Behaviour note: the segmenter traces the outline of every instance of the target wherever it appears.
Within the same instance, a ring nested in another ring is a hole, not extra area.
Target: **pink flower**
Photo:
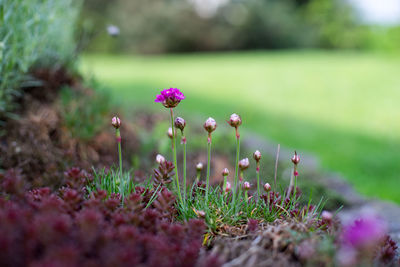
[[[380,219],[375,216],[370,215],[366,216],[354,221],[354,223],[345,226],[342,233],[342,241],[344,245],[350,246],[356,248],[363,248],[372,246],[378,244],[386,234],[386,224]]]
[[[156,96],[155,102],[159,102],[163,104],[165,108],[173,108],[177,106],[180,102],[181,100],[185,99],[185,97],[183,93],[178,90],[180,89],[174,88],[168,88],[170,89],[165,89],[161,91],[159,95]]]

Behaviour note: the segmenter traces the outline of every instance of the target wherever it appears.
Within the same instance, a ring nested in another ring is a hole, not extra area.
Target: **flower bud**
[[[293,175],[297,177],[299,174],[297,170],[295,170],[293,174]]]
[[[174,124],[176,128],[181,130],[181,132],[183,132],[186,125],[186,121],[182,118],[181,117],[177,117],[175,120]]]
[[[258,162],[259,162],[261,158],[261,156],[262,156],[260,151],[258,150],[257,150],[253,153],[253,157],[257,163]]]
[[[231,183],[229,182],[226,183],[226,187],[225,191],[228,192],[231,190]]]
[[[242,170],[240,171],[246,170],[249,166],[249,159],[247,158],[245,158],[239,161],[239,168]]]
[[[201,210],[197,210],[197,212],[196,212],[198,217],[201,218],[205,218],[206,213],[205,212]]]
[[[120,128],[121,124],[121,119],[120,121],[119,117],[115,116],[112,118],[112,123],[111,121],[112,127],[113,125],[116,129]]]
[[[161,163],[165,162],[165,160],[164,156],[163,156],[160,154],[159,153],[156,157],[156,162],[159,164],[163,164]]]
[[[169,127],[167,132],[167,136],[171,139],[173,138],[173,131],[171,127]]]
[[[263,187],[266,192],[269,192],[271,189],[271,185],[268,183],[266,183]]]
[[[204,124],[204,129],[210,133],[212,132],[216,129],[217,125],[216,121],[213,118],[209,117]]]
[[[332,221],[333,217],[332,213],[328,211],[324,211],[321,213],[321,217],[323,221],[328,222]]]
[[[245,191],[249,190],[251,186],[250,187],[250,183],[246,181],[246,182],[243,183],[243,188]]]
[[[236,128],[242,124],[242,121],[240,116],[234,113],[230,116],[230,118],[229,122],[228,122],[231,126]]]
[[[196,170],[200,172],[201,170],[202,172],[203,166],[203,165],[200,161],[196,166]]]
[[[229,175],[229,170],[226,168],[224,168],[222,174],[224,177]]]
[[[296,166],[300,161],[300,159],[299,154],[298,156],[296,150],[295,153],[293,157],[292,156],[291,160]]]

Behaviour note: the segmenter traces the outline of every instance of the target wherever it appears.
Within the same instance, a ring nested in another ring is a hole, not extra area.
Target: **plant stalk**
[[[182,142],[184,147],[183,148],[183,185],[184,199],[186,202],[187,194],[187,189],[186,172],[186,138],[184,135],[182,138]]]
[[[226,192],[227,180],[227,176],[224,176],[223,189],[224,195]]]
[[[207,168],[206,185],[206,206],[208,205],[208,201],[209,185],[210,172],[211,156],[211,133],[209,133],[207,143]]]
[[[121,142],[121,138],[120,129],[118,129],[120,128],[116,129],[116,137],[118,145],[119,164],[120,175],[121,183],[122,181],[122,153]]]
[[[275,165],[274,178],[274,192],[276,192],[277,180],[277,175],[278,165],[280,150],[280,144],[278,144],[277,152],[276,157]]]
[[[236,200],[238,192],[238,185],[239,167],[239,163],[240,145],[240,136],[238,132],[238,130],[236,127],[236,150],[235,169],[235,173],[234,180],[233,193],[232,204],[235,208],[236,206]]]
[[[257,164],[256,172],[257,180],[257,198],[259,199],[261,195],[260,184],[260,165],[258,161]]]
[[[177,161],[176,142],[176,137],[174,125],[174,121],[173,108],[170,108],[171,121],[172,135],[173,135],[172,142],[173,156],[175,171],[175,177],[176,183],[179,199],[182,205],[183,205],[183,201],[180,189],[179,179],[178,172]]]

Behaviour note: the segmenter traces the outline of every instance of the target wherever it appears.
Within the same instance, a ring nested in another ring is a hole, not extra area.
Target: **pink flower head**
[[[356,248],[364,248],[379,244],[379,243],[385,235],[387,230],[386,225],[382,220],[372,215],[368,215],[356,220],[351,224],[344,227],[342,234],[342,241],[344,245]]]
[[[159,102],[163,104],[165,108],[173,108],[177,106],[180,102],[181,100],[185,99],[185,97],[183,93],[178,90],[180,89],[174,88],[168,88],[170,89],[165,89],[161,91],[159,95],[156,96],[155,102]]]

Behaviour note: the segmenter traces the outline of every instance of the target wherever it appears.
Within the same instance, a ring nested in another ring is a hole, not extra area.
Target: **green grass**
[[[398,190],[400,174],[400,83],[399,75],[400,65],[400,55],[390,55],[346,52],[250,52],[248,53],[229,53],[152,56],[114,56],[92,55],[85,56],[83,60],[83,69],[92,71],[99,80],[111,88],[116,100],[127,107],[146,107],[168,113],[161,105],[153,102],[156,94],[163,88],[172,87],[179,87],[187,97],[177,108],[177,115],[185,117],[192,116],[200,116],[205,119],[212,115],[219,123],[219,127],[230,127],[224,122],[234,111],[242,116],[244,128],[257,132],[287,147],[296,149],[301,152],[311,152],[319,157],[324,168],[340,173],[353,183],[360,192],[367,195],[400,202]]]

